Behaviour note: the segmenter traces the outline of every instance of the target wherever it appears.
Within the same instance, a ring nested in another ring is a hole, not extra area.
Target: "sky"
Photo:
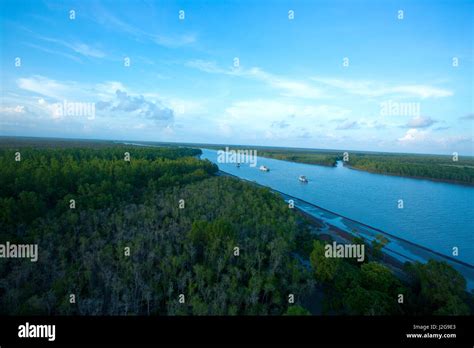
[[[451,0],[367,1],[353,0],[221,1],[99,1],[89,0],[79,1],[1,0],[0,23],[0,135],[253,145],[260,145],[331,149],[474,155],[473,58],[473,30],[474,1]]]

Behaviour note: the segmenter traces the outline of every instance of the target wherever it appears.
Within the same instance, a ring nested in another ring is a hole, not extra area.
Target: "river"
[[[312,165],[258,157],[255,168],[243,162],[239,168],[233,163],[218,163],[217,150],[202,149],[203,153],[201,157],[217,164],[220,170],[246,180],[252,181],[280,192],[288,199],[295,198],[297,206],[305,211],[338,227],[350,231],[354,229],[362,230],[369,238],[382,230],[392,237],[387,247],[399,256],[404,255],[406,260],[418,260],[423,261],[429,258],[443,259],[451,263],[467,277],[470,289],[474,284],[474,187],[418,179],[376,174],[350,169],[338,163],[337,167],[331,167]],[[300,175],[305,175],[309,183],[303,183],[298,180]],[[258,169],[262,164],[271,170],[267,173]],[[403,200],[403,208],[399,208],[400,204],[399,200]]]

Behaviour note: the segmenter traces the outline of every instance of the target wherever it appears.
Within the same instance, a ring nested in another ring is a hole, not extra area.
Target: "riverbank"
[[[339,243],[346,244],[354,243],[354,236],[351,234],[335,226],[330,225],[299,208],[295,207],[295,212],[301,216],[306,221],[310,223],[314,234],[318,235],[319,239],[327,241],[333,240]],[[385,265],[399,278],[406,279],[404,271],[403,272],[404,263],[385,252],[383,248],[381,249],[382,255],[377,261]],[[371,248],[371,246],[366,244],[366,247]]]
[[[382,175],[392,176],[397,177],[414,179],[421,180],[426,180],[434,182],[447,183],[451,184],[462,185],[470,187],[474,187],[474,183],[444,179],[430,178],[432,177],[416,176],[404,175],[400,174],[385,172],[379,172],[372,170],[364,169],[355,167],[350,165],[351,164],[343,163],[344,167],[354,170],[373,174]]]
[[[330,237],[340,243],[351,243],[354,237],[362,237],[369,246],[371,241],[375,239],[378,235],[382,235],[390,241],[382,249],[382,256],[380,262],[387,266],[400,278],[405,278],[403,270],[403,266],[405,262],[417,262],[425,263],[430,260],[443,261],[449,264],[465,277],[468,290],[474,289],[474,267],[468,263],[440,253],[424,246],[412,242],[357,221],[351,219],[303,200],[258,183],[256,181],[245,179],[227,172],[219,171],[217,175],[224,175],[233,177],[270,190],[279,195],[286,201],[293,200],[297,212],[305,217],[314,226],[314,231],[321,235],[326,234],[325,238]]]
[[[273,150],[262,148],[249,146],[257,151],[259,157],[297,163],[327,167],[336,167],[338,161],[342,161],[343,150],[311,151],[310,149],[306,150],[283,149]],[[444,178],[437,178],[429,176],[425,176],[395,173],[387,171],[378,171],[352,166],[348,163],[344,162],[345,167],[356,170],[374,174],[385,175],[437,182],[447,183],[457,185],[474,186],[474,182],[472,180],[474,163],[474,159],[467,156],[463,156],[463,162],[455,172],[464,171],[464,167],[469,168],[471,180],[459,175],[460,180]],[[417,161],[412,163],[416,166],[420,165],[429,170],[431,173],[438,172],[445,166],[446,158],[450,156],[434,155],[380,153],[374,153],[369,154],[364,152],[363,156],[386,156],[395,157],[396,161],[392,162],[394,167],[399,169],[397,163],[403,163],[408,160],[413,161],[413,158],[417,158]],[[203,145],[198,148],[213,150],[223,150],[222,146],[207,146]],[[375,164],[384,164],[386,160],[377,158],[373,160]],[[228,146],[236,150],[243,148],[243,146]],[[356,151],[351,155],[358,155],[363,153]]]
[[[308,213],[295,205],[294,211],[307,221],[311,226],[314,234],[320,236],[320,239],[333,239],[340,243],[346,244],[353,243],[354,235],[324,221]],[[404,263],[389,255],[382,248],[382,256],[380,261],[385,264],[391,269],[397,272],[401,271]],[[242,179],[234,175],[221,171],[219,171],[217,175],[233,177],[238,180],[243,180],[257,186],[264,187],[257,183]]]

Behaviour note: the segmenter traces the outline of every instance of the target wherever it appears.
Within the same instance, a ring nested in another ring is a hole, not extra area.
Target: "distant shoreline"
[[[183,146],[187,147],[214,150],[216,150],[226,145],[219,144],[212,144],[169,142],[143,141],[126,141],[122,140],[100,139],[66,138],[57,138],[26,136],[20,136],[0,135],[0,147],[2,147],[4,141],[10,139],[19,139],[25,141],[29,141],[39,139],[43,141],[70,142],[95,142],[104,145],[108,143],[113,144],[120,144],[136,146]],[[421,176],[406,175],[386,172],[381,172],[359,168],[344,164],[347,168],[369,173],[373,174],[384,175],[421,180],[428,180],[434,182],[446,183],[456,185],[460,185],[470,187],[474,187],[474,183],[461,181],[457,180],[443,179]],[[293,147],[266,146],[244,145],[227,145],[237,148],[250,147],[267,149],[271,149],[295,151],[306,151],[311,152],[320,151],[330,153],[339,153],[343,150],[327,149],[299,148]],[[353,150],[351,151],[370,154],[403,155],[438,156],[448,156],[444,154],[414,153],[382,152],[362,150]],[[334,165],[323,163],[315,163],[285,159],[281,159],[274,157],[263,155],[258,156],[270,159],[286,161],[293,163],[299,163],[327,167],[335,167]],[[461,155],[464,157],[474,157],[469,155]]]
[[[386,172],[380,172],[366,169],[358,168],[344,162],[344,167],[355,170],[372,174],[393,176],[397,177],[414,179],[419,180],[428,180],[434,182],[446,183],[456,185],[460,185],[470,187],[474,187],[474,182],[466,182],[457,180],[445,179],[434,178],[426,176],[422,176],[406,175],[394,173]],[[302,164],[320,166],[330,168],[336,168],[337,162],[335,164],[321,163],[313,163],[306,161],[301,161],[288,159],[284,159],[271,156],[265,154],[265,150],[264,153],[258,153],[259,157],[275,160],[283,161],[293,163],[298,163]],[[204,146],[198,147],[201,149],[213,150],[216,151],[218,147],[210,145],[212,146]],[[435,155],[427,154],[426,156],[437,156]],[[242,147],[242,146],[235,148],[238,149]],[[380,154],[384,154],[382,151]]]
[[[372,174],[382,175],[393,176],[397,177],[414,179],[421,180],[428,180],[434,182],[446,183],[471,187],[474,187],[474,183],[471,183],[459,181],[445,179],[429,178],[431,177],[414,176],[404,175],[392,173],[384,172],[379,172],[371,170],[363,169],[352,166],[348,164],[344,164],[344,167],[346,167],[349,169],[355,170]]]
[[[350,169],[368,173],[372,174],[383,175],[414,179],[421,180],[428,180],[434,182],[446,183],[471,187],[474,187],[474,183],[471,183],[453,180],[445,179],[440,179],[428,177],[418,176],[414,176],[398,174],[386,172],[379,172],[371,170],[358,168],[344,163],[344,167]],[[336,165],[333,165],[321,163],[313,163],[301,161],[297,161],[288,159],[282,159],[268,156],[259,154],[258,156],[260,157],[277,160],[289,162],[294,163],[298,163],[310,165],[320,166],[332,168],[336,168]],[[214,150],[213,148],[209,150]]]

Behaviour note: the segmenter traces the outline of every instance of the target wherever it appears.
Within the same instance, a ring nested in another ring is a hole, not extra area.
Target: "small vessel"
[[[240,168],[240,163],[237,163],[236,166],[238,168]]]
[[[306,176],[302,175],[299,176],[299,181],[306,183],[308,183],[308,178],[307,180]]]
[[[271,170],[267,167],[263,165],[259,167],[259,170],[267,172]]]

